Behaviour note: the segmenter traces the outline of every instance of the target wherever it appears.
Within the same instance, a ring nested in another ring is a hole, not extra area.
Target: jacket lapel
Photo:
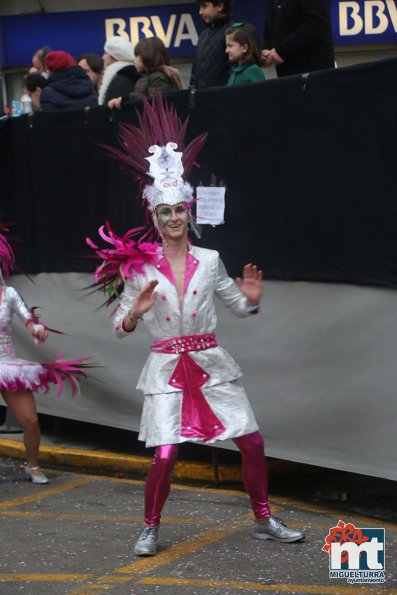
[[[198,258],[193,255],[189,250],[186,255],[186,260],[183,291],[185,295],[192,278],[197,270],[199,263]],[[176,282],[172,270],[171,266],[167,258],[164,255],[159,261],[156,266],[157,270],[164,275],[171,284],[176,288]]]

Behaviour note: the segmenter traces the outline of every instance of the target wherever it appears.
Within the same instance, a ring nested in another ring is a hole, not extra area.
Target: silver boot
[[[253,537],[256,539],[269,539],[281,542],[295,542],[304,539],[305,535],[303,531],[289,529],[279,517],[272,516],[263,523],[255,522],[253,532]]]
[[[133,550],[135,555],[140,556],[152,556],[157,554],[158,527],[153,526],[145,528],[137,541]]]

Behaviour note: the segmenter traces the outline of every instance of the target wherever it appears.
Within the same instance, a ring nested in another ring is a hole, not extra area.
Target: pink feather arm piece
[[[66,359],[61,353],[56,353],[58,359],[53,362],[40,364],[46,371],[46,376],[43,378],[41,388],[43,388],[44,392],[48,392],[51,384],[57,384],[57,394],[59,398],[63,391],[65,381],[69,382],[72,391],[72,395],[74,396],[79,387],[79,378],[87,378],[87,375],[84,370],[93,366],[91,358],[87,357],[83,358]]]
[[[94,273],[94,284],[109,296],[106,306],[110,305],[120,294],[123,288],[125,281],[133,279],[135,275],[144,273],[144,264],[155,264],[159,260],[161,247],[159,243],[144,242],[134,240],[133,236],[140,232],[143,228],[137,228],[129,230],[122,236],[118,236],[111,228],[109,222],[99,228],[99,235],[111,248],[100,248],[89,238],[86,239],[88,246],[95,250],[96,254],[103,262],[97,268]]]

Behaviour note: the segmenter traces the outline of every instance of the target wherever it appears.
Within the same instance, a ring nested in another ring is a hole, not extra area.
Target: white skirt
[[[150,395],[146,394],[144,398],[143,412],[140,427],[139,440],[144,441],[147,448],[160,445],[181,443],[186,441],[203,443],[207,444],[252,433],[258,430],[258,426],[244,388],[238,379],[229,382],[225,382],[208,388],[200,388],[203,394],[214,413],[222,423],[225,428],[224,432],[211,440],[203,442],[200,438],[188,438],[180,436],[181,422],[182,391]]]
[[[41,364],[33,363],[23,359],[17,358],[12,358],[8,359],[0,359],[0,391],[6,391],[15,392],[25,390],[35,391],[44,388],[48,388],[48,372]]]

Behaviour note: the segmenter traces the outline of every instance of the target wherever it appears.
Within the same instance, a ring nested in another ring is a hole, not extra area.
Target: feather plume
[[[66,359],[61,353],[56,353],[57,360],[53,362],[40,364],[45,369],[46,373],[45,377],[43,378],[41,388],[47,393],[51,384],[56,384],[58,397],[61,396],[64,386],[65,381],[69,382],[73,397],[79,388],[79,378],[88,378],[85,369],[95,367],[92,361],[89,357],[82,358]]]
[[[3,274],[7,279],[15,268],[15,259],[13,251],[10,245],[3,232],[9,232],[9,227],[5,224],[0,224],[0,264]]]
[[[96,287],[107,294],[107,298],[106,307],[118,299],[123,290],[124,284],[126,280],[131,280],[138,273],[144,273],[144,264],[156,264],[159,258],[161,246],[159,243],[143,242],[142,239],[134,241],[133,237],[140,233],[145,228],[137,228],[129,230],[122,236],[118,236],[112,229],[108,221],[105,226],[101,226],[99,230],[99,235],[111,248],[99,248],[91,239],[87,238],[86,241],[91,248],[95,250],[97,257],[104,261],[97,268],[94,274],[94,280]]]
[[[100,145],[108,155],[123,165],[133,174],[134,178],[139,180],[144,184],[150,184],[153,180],[148,174],[148,163],[146,158],[150,157],[149,148],[153,145],[165,146],[169,142],[175,142],[178,148],[183,154],[182,161],[184,169],[183,179],[186,180],[195,162],[196,156],[204,144],[208,133],[204,133],[193,139],[184,149],[184,139],[189,121],[189,117],[182,123],[173,105],[169,105],[162,100],[160,96],[154,96],[151,103],[147,98],[143,97],[143,112],[136,111],[139,125],[123,124],[119,125],[119,141],[122,149],[112,147],[104,145]]]

